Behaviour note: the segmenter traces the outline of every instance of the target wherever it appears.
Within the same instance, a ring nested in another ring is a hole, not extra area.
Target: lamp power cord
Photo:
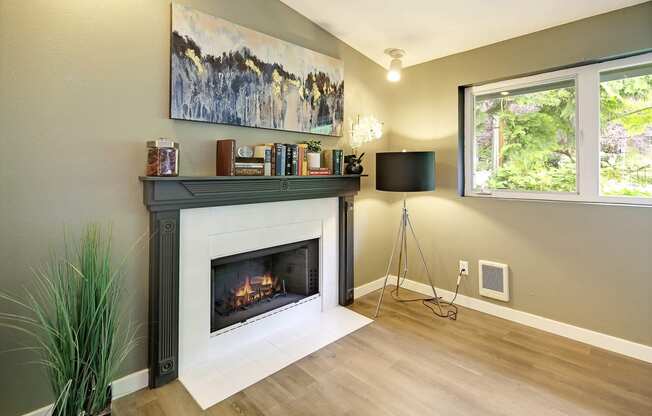
[[[458,295],[460,285],[462,277],[462,270],[458,275],[454,295],[450,301],[445,301],[442,297],[437,295],[436,288],[432,284],[430,285],[433,292],[434,296],[425,298],[421,297],[404,299],[398,296],[398,289],[402,286],[407,274],[407,267],[403,270],[402,277],[399,276],[398,286],[390,291],[392,298],[399,303],[420,302],[426,307],[431,310],[434,315],[440,318],[445,318],[456,321],[458,313],[458,308],[454,303]]]

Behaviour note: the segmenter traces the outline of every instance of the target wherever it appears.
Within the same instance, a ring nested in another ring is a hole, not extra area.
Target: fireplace
[[[256,318],[290,306],[319,293],[319,238],[307,240],[218,258],[211,261],[211,322],[210,329],[213,334],[218,333],[235,325],[252,321]]]
[[[352,312],[337,305],[349,305],[353,299],[353,239],[354,195],[360,190],[360,176],[342,175],[334,177],[185,177],[166,178],[141,177],[144,187],[144,201],[150,212],[150,238],[149,359],[150,387],[162,386],[178,377],[201,406],[205,408],[316,350],[369,322]],[[270,288],[269,281],[249,276],[249,286],[259,285],[261,294],[251,295],[215,311],[213,296],[218,287],[211,284],[218,266],[245,260],[234,256],[307,241],[316,238],[307,248],[317,247],[317,284],[301,292],[286,276],[286,288],[282,291],[282,280]],[[289,302],[292,294],[306,297],[260,314],[258,307],[270,306],[271,301]],[[232,320],[218,323],[218,318]]]

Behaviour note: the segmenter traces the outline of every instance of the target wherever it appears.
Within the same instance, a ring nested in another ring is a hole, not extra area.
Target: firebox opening
[[[215,332],[232,325],[246,321],[254,317],[299,301],[305,298],[319,293],[319,257],[318,253],[319,239],[313,239],[215,259],[211,263],[211,332]]]

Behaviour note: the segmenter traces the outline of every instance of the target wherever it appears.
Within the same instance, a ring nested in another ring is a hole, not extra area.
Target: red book
[[[217,140],[216,151],[216,176],[235,176],[235,140],[231,139],[223,139],[221,140]]]
[[[320,168],[318,169],[312,169],[308,170],[308,175],[311,176],[327,176],[332,174],[330,169],[326,168]]]
[[[235,168],[235,176],[264,176],[264,169],[262,168],[243,168],[237,167],[239,168]]]

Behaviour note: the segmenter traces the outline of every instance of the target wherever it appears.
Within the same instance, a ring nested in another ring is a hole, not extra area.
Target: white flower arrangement
[[[358,116],[357,120],[351,124],[351,139],[350,144],[353,149],[361,146],[361,145],[381,138],[383,133],[383,123],[373,116],[369,115],[370,116]]]

